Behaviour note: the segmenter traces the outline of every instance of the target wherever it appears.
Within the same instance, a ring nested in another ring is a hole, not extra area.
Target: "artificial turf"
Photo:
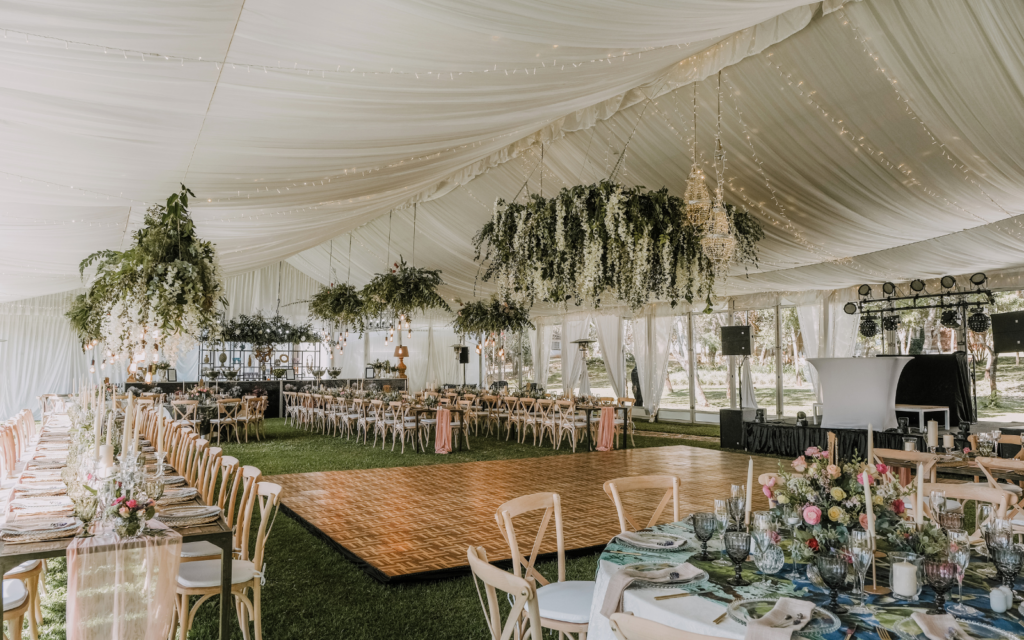
[[[266,583],[262,595],[263,635],[269,640],[406,639],[489,638],[477,595],[469,576],[431,582],[394,585],[382,585],[287,516],[278,515],[266,546]],[[342,438],[313,434],[286,426],[283,420],[267,420],[265,441],[223,445],[225,455],[235,456],[244,464],[259,467],[265,476],[288,473],[440,464],[572,454],[569,448],[534,447],[488,437],[471,437],[471,450],[445,455],[390,452],[390,442],[385,450]],[[65,640],[66,567],[63,559],[50,562],[47,593],[44,599],[44,622],[41,639]],[[202,605],[188,638],[217,639],[218,597]],[[598,554],[567,559],[567,579],[593,580]],[[637,447],[677,446],[688,442],[667,438],[636,435]],[[555,576],[554,562],[540,564],[543,575]],[[240,628],[233,622],[232,639],[242,639]],[[258,528],[258,513],[252,527],[253,536]]]

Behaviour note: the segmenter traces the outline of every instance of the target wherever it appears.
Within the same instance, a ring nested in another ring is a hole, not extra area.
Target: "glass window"
[[[673,326],[670,338],[667,371],[667,379],[664,385],[660,407],[664,408],[688,410],[690,406],[688,365],[689,361],[687,331],[687,316],[676,316],[673,321]]]
[[[692,314],[694,329],[694,346],[696,361],[696,371],[694,386],[695,404],[698,411],[717,411],[722,408],[730,408],[730,393],[728,375],[728,358],[721,355],[721,327],[730,325],[727,313],[706,314]]]

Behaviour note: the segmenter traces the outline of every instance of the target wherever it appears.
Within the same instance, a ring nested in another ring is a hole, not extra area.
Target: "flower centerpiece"
[[[84,278],[86,268],[94,266],[97,271],[86,293],[77,296],[66,315],[84,346],[103,341],[105,349],[134,364],[142,359],[155,362],[160,352],[172,365],[179,354],[188,352],[204,332],[215,331],[221,307],[226,306],[223,285],[213,244],[198,238],[188,208],[188,199],[193,193],[182,184],[180,191],[171,195],[164,205],[154,205],[148,209],[142,227],[133,234],[134,244],[125,251],[104,250],[91,254],[80,263],[80,272]]]
[[[763,486],[763,491],[775,504],[773,511],[781,517],[786,510],[796,510],[803,524],[794,533],[795,541],[804,546],[807,554],[829,553],[842,547],[847,541],[850,529],[858,526],[867,528],[864,483],[870,483],[876,532],[882,538],[900,524],[905,510],[903,498],[914,491],[914,487],[902,487],[885,465],[869,465],[857,459],[838,465],[829,463],[829,452],[811,446],[803,455],[792,461],[790,471],[780,467],[780,473]]]
[[[375,377],[380,377],[381,372],[389,374],[393,371],[393,366],[389,360],[381,360],[379,359],[369,363],[369,366],[373,368]]]
[[[597,307],[603,296],[610,295],[636,309],[655,299],[692,302],[697,296],[711,304],[718,263],[703,248],[702,241],[709,231],[687,219],[685,200],[668,194],[668,189],[653,191],[607,182],[565,188],[549,199],[534,194],[524,202],[496,201],[493,216],[475,236],[476,259],[487,264],[482,279],[496,281],[501,297],[531,306],[536,299],[564,304],[573,299],[578,305],[585,301]],[[756,265],[756,243],[765,237],[762,228],[749,214],[725,204],[727,220],[735,231],[735,260]]]
[[[152,518],[155,514],[155,501],[142,497],[138,499],[120,494],[122,489],[118,488],[117,495],[108,510],[107,514],[113,521],[118,536],[122,538],[131,538],[140,534],[146,521]]]
[[[439,403],[439,399],[438,396],[432,394],[424,397],[423,404],[426,408],[433,409],[437,407]]]
[[[197,386],[188,390],[186,395],[188,400],[196,400],[202,403],[207,401],[213,397],[213,392],[207,387]]]
[[[885,540],[890,551],[916,555],[925,558],[945,557],[949,549],[947,536],[943,530],[932,521],[926,521],[919,527],[910,521],[898,523],[886,536]]]

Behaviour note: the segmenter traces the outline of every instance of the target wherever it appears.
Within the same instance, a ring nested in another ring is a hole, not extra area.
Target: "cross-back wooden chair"
[[[1016,498],[1010,493],[997,488],[969,483],[962,484],[948,483],[933,483],[924,483],[923,488],[925,497],[924,512],[925,516],[932,518],[928,497],[932,491],[944,491],[948,500],[955,500],[962,503],[971,500],[993,504],[997,518],[1002,519],[1006,518],[1009,507],[1016,504]],[[971,537],[977,537],[981,522],[976,524],[976,530]]]
[[[559,415],[558,424],[558,434],[555,448],[559,448],[564,437],[568,436],[574,453],[575,453],[577,444],[582,440],[584,436],[589,437],[589,431],[585,415],[581,415],[577,410],[575,403],[570,400],[561,400],[556,402],[557,411]]]
[[[172,418],[176,423],[188,426],[196,426],[196,414],[198,405],[198,401],[194,400],[177,400],[171,402],[172,412]]]
[[[207,447],[200,462],[196,476],[196,482],[195,486],[202,501],[208,505],[213,503],[218,478],[221,467],[220,459],[222,455],[222,449],[219,447]]]
[[[542,640],[542,631],[537,594],[533,584],[521,578],[501,570],[489,564],[485,550],[481,547],[469,546],[467,556],[476,587],[476,578],[483,582],[486,597],[480,596],[481,604],[492,640],[538,640]],[[507,593],[512,606],[503,626],[497,595],[498,590]]]
[[[993,476],[992,471],[1008,471],[1024,475],[1024,460],[1015,458],[1009,459],[979,456],[975,460],[985,476],[988,486],[1009,493],[1009,505],[1010,509],[1007,516],[1013,523],[1015,533],[1024,533],[1024,516],[1021,512],[1024,505],[1019,492],[1021,488],[1011,483],[1000,482]]]
[[[217,405],[218,413],[218,417],[210,420],[211,429],[215,429],[217,437],[217,445],[221,444],[222,433],[225,429],[229,429],[228,436],[229,441],[231,432],[233,430],[237,442],[241,442],[238,431],[239,419],[239,411],[241,407],[241,400],[236,398],[230,398],[228,399],[218,400]]]
[[[625,477],[609,480],[604,483],[604,491],[612,500],[616,509],[621,532],[628,532],[627,523],[636,531],[654,526],[658,521],[666,506],[671,502],[673,510],[673,522],[679,521],[679,480],[677,476],[655,475]],[[631,516],[622,502],[621,494],[628,492],[647,491],[650,490],[664,490],[664,494],[647,524],[641,527]]]
[[[925,476],[931,482],[935,482],[937,476],[937,472],[935,466],[937,460],[937,456],[926,452],[908,451],[893,449],[874,448],[873,451],[876,458],[887,460],[894,460],[898,462],[909,463],[916,468],[918,464],[923,465]]]
[[[495,517],[503,537],[510,546],[514,575],[541,584],[537,591],[542,627],[566,633],[585,635],[588,630],[590,604],[593,599],[594,581],[565,581],[565,544],[562,523],[561,499],[557,493],[536,493],[511,500],[498,507]],[[553,517],[554,521],[557,559],[557,581],[549,582],[535,567],[545,535]],[[525,513],[542,511],[541,520],[528,559],[522,555],[513,522],[514,518]]]

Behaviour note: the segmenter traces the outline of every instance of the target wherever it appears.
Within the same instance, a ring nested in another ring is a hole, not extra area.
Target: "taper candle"
[[[750,521],[752,496],[753,474],[753,470],[754,464],[751,456],[748,463],[748,470],[746,492],[745,515],[745,523],[747,527],[749,527]]]
[[[915,523],[920,527],[923,522],[924,496],[924,465],[919,462],[917,472],[917,493],[915,507]]]

